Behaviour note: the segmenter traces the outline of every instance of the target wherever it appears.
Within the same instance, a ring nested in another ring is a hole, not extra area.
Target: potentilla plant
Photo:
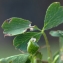
[[[25,53],[23,53],[16,55],[5,58],[0,59],[0,63],[59,63],[63,63],[63,42],[62,44],[63,40],[63,31],[61,30],[54,31],[50,31],[49,34],[54,37],[59,37],[59,43],[60,49],[53,57],[52,55],[49,43],[47,36],[45,32],[45,30],[48,30],[54,27],[56,27],[61,24],[63,23],[63,7],[62,5],[61,7],[59,2],[53,2],[48,8],[46,12],[45,18],[44,21],[44,25],[42,29],[39,29],[36,25],[32,26],[31,27],[31,22],[29,20],[21,19],[23,18],[13,17],[4,21],[3,25],[2,23],[2,28],[4,31],[3,30],[4,36],[15,36],[14,41],[13,39],[13,44],[15,47],[16,48],[24,52]],[[43,56],[41,52],[40,51],[40,47],[37,43],[39,40],[41,36],[43,36],[45,40],[48,54],[48,59],[47,57],[48,61],[46,62],[44,62],[42,59]]]

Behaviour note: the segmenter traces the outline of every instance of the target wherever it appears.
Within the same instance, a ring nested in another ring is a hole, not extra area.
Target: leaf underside
[[[44,30],[47,30],[57,26],[61,24],[62,22],[63,24],[63,7],[59,5],[61,4],[59,2],[55,2],[51,4],[48,8],[46,12],[44,23]]]
[[[3,30],[4,28],[4,32],[2,32],[6,35],[4,36],[11,36],[24,33],[24,31],[25,33],[27,29],[31,27],[29,25],[32,23],[28,20],[22,19],[23,18],[12,17],[12,18],[5,20],[3,24],[2,25]]]
[[[63,37],[63,31],[59,30],[57,31],[50,31],[50,33],[49,34],[54,37]]]
[[[26,51],[27,49],[27,44],[29,40],[33,37],[34,39],[35,37],[37,42],[40,38],[41,34],[42,33],[36,32],[27,32],[23,34],[21,34],[16,36],[13,41],[13,45],[17,48],[23,51]]]

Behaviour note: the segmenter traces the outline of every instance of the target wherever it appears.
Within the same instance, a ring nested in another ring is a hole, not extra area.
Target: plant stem
[[[49,43],[48,39],[45,32],[42,30],[42,33],[44,37],[46,43],[48,54],[49,62],[51,62],[52,63],[53,59],[52,60],[52,55]]]
[[[36,57],[33,57],[32,55],[31,62],[32,63],[37,63]]]

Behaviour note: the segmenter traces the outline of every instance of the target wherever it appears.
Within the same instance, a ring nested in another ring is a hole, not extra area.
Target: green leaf
[[[29,57],[29,54],[18,54],[20,55],[16,55],[5,58],[0,59],[0,63],[26,63]]]
[[[60,51],[59,50],[55,52],[53,56],[53,63],[58,63],[60,56],[59,58]]]
[[[54,37],[62,37],[63,35],[63,31],[59,30],[57,31],[50,31],[50,33],[49,34]]]
[[[44,23],[44,30],[47,30],[57,26],[61,24],[62,22],[63,24],[63,7],[59,5],[61,4],[59,2],[55,2],[51,4],[48,8],[46,12]]]
[[[27,44],[32,37],[35,38],[36,38],[37,41],[40,39],[41,33],[37,32],[27,32],[23,34],[21,34],[15,37],[13,41],[13,45],[17,48],[21,50],[25,50],[23,51],[27,50]]]
[[[39,45],[37,43],[35,38],[31,38],[28,43],[27,50],[27,52],[33,55],[34,54],[38,51],[39,47]]]
[[[42,60],[42,53],[38,51],[37,51],[35,55],[38,60]]]
[[[51,36],[58,37],[59,37],[59,42],[60,50],[60,54],[56,54],[56,56],[54,56],[54,58],[53,63],[59,63],[57,62],[62,63],[63,63],[63,58],[62,60],[63,54],[63,31],[57,30],[59,31],[52,31],[50,32]]]
[[[50,31],[50,33],[49,34],[54,37],[58,37],[61,36],[59,32],[60,31]]]
[[[53,56],[53,60],[58,54],[59,56],[60,51],[59,50],[55,52]]]
[[[27,29],[31,27],[29,25],[32,23],[28,20],[25,20],[21,18],[13,17],[12,18],[5,20],[3,24],[2,25],[3,30],[4,28],[4,32],[2,32],[6,35],[4,36],[11,36],[24,33],[24,31],[25,33]]]
[[[53,62],[54,63],[59,63],[59,54],[58,54],[54,57]]]
[[[40,29],[35,25],[34,24],[33,31],[37,30],[41,31],[41,29]]]

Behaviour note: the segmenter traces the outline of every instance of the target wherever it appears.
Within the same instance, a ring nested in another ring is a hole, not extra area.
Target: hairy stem
[[[48,54],[49,62],[53,63],[52,62],[53,58],[52,60],[52,55],[50,47],[49,42],[47,38],[46,34],[43,30],[42,33],[44,37],[46,44]]]

